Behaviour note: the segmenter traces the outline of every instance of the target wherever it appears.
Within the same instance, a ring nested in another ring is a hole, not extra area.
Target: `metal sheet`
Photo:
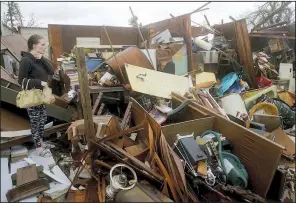
[[[153,68],[150,62],[143,52],[139,49],[135,47],[130,47],[117,54],[116,56],[117,62],[118,60],[119,68],[118,66],[114,56],[106,62],[113,70],[115,74],[119,81],[123,84],[128,84],[128,81],[127,76],[125,70],[125,63],[149,69],[153,69]]]

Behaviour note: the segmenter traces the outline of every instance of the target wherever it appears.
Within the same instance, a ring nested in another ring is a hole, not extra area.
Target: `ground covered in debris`
[[[191,13],[154,23],[140,28],[131,28],[141,42],[137,42],[132,46],[112,44],[114,40],[111,28],[103,26],[98,27],[106,37],[104,45],[93,44],[90,48],[79,44],[71,44],[72,49],[59,54],[53,42],[53,68],[58,70],[49,83],[55,100],[47,104],[48,118],[43,138],[45,145],[43,153],[36,153],[31,134],[30,123],[25,109],[20,109],[15,106],[16,93],[23,91],[17,81],[17,76],[12,66],[5,62],[5,67],[1,67],[1,90],[5,91],[5,97],[1,98],[1,202],[112,202],[196,202],[203,201],[242,202],[295,201],[295,48],[290,42],[293,36],[286,36],[289,25],[264,26],[263,22],[248,32],[246,19],[236,20],[231,17],[232,22],[218,25],[202,25],[198,27],[191,26]],[[6,45],[2,55],[5,59],[14,58],[18,63],[21,59],[10,54],[19,52],[13,44],[19,36],[1,36],[1,43]],[[207,4],[193,12],[197,12]],[[50,27],[49,33],[54,32]]]

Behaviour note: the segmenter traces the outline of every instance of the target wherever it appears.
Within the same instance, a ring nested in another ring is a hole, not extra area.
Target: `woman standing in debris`
[[[53,66],[49,60],[43,57],[46,47],[46,43],[44,38],[38,35],[33,35],[27,40],[28,52],[21,52],[22,58],[20,65],[19,72],[19,76],[18,80],[19,84],[28,84],[28,89],[32,89],[34,88],[43,90],[43,88],[47,86],[49,77],[54,74]],[[38,106],[27,108],[28,114],[30,119],[31,127],[31,131],[38,155],[43,155],[49,152],[49,150],[45,150],[45,146],[42,139],[44,132],[45,123],[47,120],[47,116],[46,107],[44,104]]]

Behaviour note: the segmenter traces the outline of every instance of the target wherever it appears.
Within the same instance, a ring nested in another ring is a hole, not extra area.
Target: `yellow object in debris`
[[[200,175],[205,177],[206,175],[207,177],[207,163],[203,161],[200,161],[198,162],[197,171]]]
[[[216,78],[214,73],[208,72],[204,72],[202,73],[196,74],[196,87],[199,88],[208,88],[214,85],[215,83],[216,85]]]
[[[250,118],[252,118],[252,117],[256,111],[261,110],[259,109],[263,109],[266,114],[271,115],[279,115],[279,112],[276,106],[273,104],[266,102],[261,102],[255,105],[250,109],[249,114]]]
[[[240,81],[240,85],[243,86],[244,86],[244,82],[245,83],[241,78]]]
[[[249,114],[250,119],[252,119],[252,117],[256,111],[263,109],[266,114],[271,115],[279,115],[279,112],[276,106],[273,104],[266,102],[261,102],[255,105],[250,109]],[[250,121],[248,121],[250,120],[246,121],[246,128],[250,128]]]

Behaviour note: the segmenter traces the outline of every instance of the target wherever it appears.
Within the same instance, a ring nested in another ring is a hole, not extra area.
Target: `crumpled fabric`
[[[277,108],[279,112],[280,117],[281,116],[283,120],[283,124],[285,125],[285,129],[293,127],[295,124],[296,112],[287,104],[283,101],[279,99],[275,99],[271,98],[264,94],[263,95],[259,97],[256,101],[256,103],[265,102],[271,103],[274,104]]]

